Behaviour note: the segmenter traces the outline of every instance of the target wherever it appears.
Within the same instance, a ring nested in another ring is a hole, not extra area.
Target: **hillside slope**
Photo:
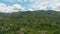
[[[0,16],[1,18],[0,19],[0,34],[60,34],[60,12],[49,10],[50,11],[38,10],[36,11],[29,11],[21,12],[23,11],[10,13],[9,14],[7,13],[2,13],[2,16],[0,12]],[[1,19],[2,18],[3,16],[3,19]],[[5,16],[6,16],[6,17],[5,18]]]

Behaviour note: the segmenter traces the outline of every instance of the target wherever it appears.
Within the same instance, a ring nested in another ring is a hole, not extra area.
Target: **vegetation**
[[[22,11],[10,13],[0,13],[0,34],[60,34],[60,12],[49,10],[50,11],[38,10],[36,11],[28,11],[22,12]]]

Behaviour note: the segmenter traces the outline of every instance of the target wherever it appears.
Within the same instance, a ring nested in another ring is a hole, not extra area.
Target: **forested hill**
[[[36,11],[22,11],[10,13],[0,13],[0,34],[60,34],[60,12],[58,11],[49,10],[47,11],[42,10],[38,10]]]
[[[60,16],[60,12],[59,11],[47,10],[48,11],[42,10],[37,10],[35,11],[21,11],[17,12],[7,13],[0,12],[0,17],[9,18],[7,17],[17,16],[26,15],[30,14],[31,15],[35,14],[33,15],[38,16],[42,17],[42,16],[46,17],[50,16],[48,17],[59,17]]]

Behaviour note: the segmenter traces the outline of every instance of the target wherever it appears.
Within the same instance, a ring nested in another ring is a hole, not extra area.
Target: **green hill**
[[[60,34],[60,12],[51,10],[46,11],[42,10],[39,10],[35,11],[22,11],[10,13],[0,13],[0,34]]]

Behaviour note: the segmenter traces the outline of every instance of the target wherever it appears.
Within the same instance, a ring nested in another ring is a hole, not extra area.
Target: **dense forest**
[[[34,11],[22,11],[10,13],[4,13],[0,12],[0,34],[60,34],[60,12],[59,11],[47,10],[48,11],[44,10],[38,10]]]

